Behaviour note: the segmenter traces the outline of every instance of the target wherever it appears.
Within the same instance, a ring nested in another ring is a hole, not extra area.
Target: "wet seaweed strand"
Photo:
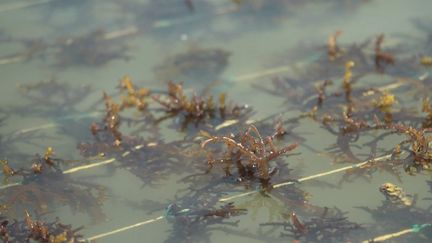
[[[380,34],[377,38],[375,44],[375,66],[378,72],[379,71],[383,71],[384,67],[384,65],[392,65],[395,63],[395,59],[393,55],[390,53],[382,51],[382,49],[381,47],[385,37],[384,34]]]
[[[337,40],[342,33],[342,31],[338,30],[333,34],[329,36],[327,44],[328,53],[328,57],[330,61],[333,61],[339,57],[343,54],[342,50],[340,48],[337,44]]]

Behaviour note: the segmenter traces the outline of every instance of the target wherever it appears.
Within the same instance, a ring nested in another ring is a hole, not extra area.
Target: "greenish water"
[[[3,0],[0,6],[0,49],[0,103],[0,114],[5,118],[0,127],[1,138],[0,159],[7,159],[15,168],[31,166],[33,154],[42,154],[48,146],[54,147],[57,157],[67,160],[94,161],[94,157],[85,159],[77,148],[78,143],[95,141],[89,129],[92,122],[100,122],[106,113],[101,98],[104,91],[119,101],[118,82],[125,75],[129,75],[135,85],[158,91],[165,90],[168,79],[183,83],[188,95],[210,88],[210,93],[226,92],[230,101],[252,107],[255,114],[247,119],[256,121],[281,113],[285,122],[311,110],[315,92],[313,85],[329,78],[334,82],[327,93],[341,92],[344,64],[322,65],[327,53],[326,43],[329,36],[339,29],[343,32],[337,42],[342,48],[371,39],[367,49],[369,69],[365,71],[359,66],[354,67],[353,74],[365,74],[353,86],[358,89],[377,88],[407,77],[421,83],[420,90],[410,84],[391,91],[398,97],[393,111],[414,112],[415,122],[425,117],[420,108],[422,98],[430,93],[432,68],[418,65],[419,56],[432,54],[431,2],[427,0],[403,1],[376,0],[364,1],[335,0],[323,2],[319,1],[245,0],[238,5],[234,1],[210,0],[194,1],[194,10],[189,9],[184,1],[149,1],[55,0],[20,8],[16,4],[31,2]],[[127,163],[118,162],[72,174],[74,180],[96,184],[106,188],[107,196],[101,208],[107,219],[96,223],[84,212],[73,213],[70,207],[54,203],[45,217],[49,219],[60,218],[62,222],[85,227],[81,232],[85,238],[163,215],[165,207],[172,203],[180,203],[183,208],[198,207],[193,195],[200,186],[211,185],[225,177],[220,166],[191,182],[183,181],[186,176],[205,173],[207,164],[203,155],[187,159],[179,155],[175,165],[159,165],[165,175],[161,179],[143,165],[140,178],[129,171]],[[416,207],[426,209],[431,206],[431,190],[426,182],[432,178],[429,171],[413,177],[399,168],[401,181],[388,173],[379,171],[372,173],[370,180],[359,178],[338,185],[343,174],[335,174],[295,185],[308,194],[308,205],[341,209],[351,221],[364,225],[364,229],[353,233],[352,241],[356,242],[409,227],[402,218],[392,221],[400,221],[400,228],[387,226],[356,207],[378,208],[385,199],[378,189],[382,183],[391,182],[400,186],[408,193],[417,195]],[[291,242],[292,238],[280,238],[281,227],[267,234],[268,228],[259,225],[271,221],[282,221],[281,213],[289,213],[296,207],[271,198],[244,197],[233,201],[236,206],[248,209],[248,213],[226,221],[239,221],[237,226],[217,225],[194,229],[190,239],[180,238],[173,223],[165,219],[101,239],[96,242],[206,242]],[[346,166],[350,163],[334,163],[334,155],[330,149],[337,137],[325,129],[322,122],[307,118],[286,125],[295,127],[283,140],[276,143],[279,147],[296,141],[301,143],[292,156],[284,157],[279,162],[293,169],[287,177],[281,172],[271,179],[274,184]],[[404,139],[404,135],[392,135],[380,141],[375,156],[365,144],[384,132],[369,131],[361,134],[359,140],[350,143],[359,161],[386,154],[399,142]],[[181,132],[178,116],[157,124],[162,142],[181,141],[198,135],[198,130],[211,130],[206,124],[194,129],[193,124]],[[105,30],[104,34],[131,32],[101,42],[84,51],[74,50],[62,53],[65,38],[77,38],[97,30]],[[385,33],[383,48],[395,54],[397,64],[380,73],[373,70],[373,47],[376,36]],[[32,99],[25,96],[18,85],[27,85],[55,79],[69,96],[54,89]],[[186,59],[174,60],[176,55],[190,51],[220,48],[230,54],[225,57],[215,55],[189,63]],[[294,95],[268,93],[262,87],[273,90],[272,81],[276,76],[297,80],[296,87],[289,87]],[[153,143],[152,129],[137,131],[123,123],[121,128],[122,134],[142,137]],[[252,190],[228,181],[218,185],[230,195]],[[343,102],[327,99],[322,109],[332,114],[341,113]],[[89,62],[85,54],[113,52],[113,59]],[[38,41],[48,45],[35,51],[32,56],[25,55],[31,41]],[[429,242],[422,237],[398,238],[395,242]],[[219,135],[244,131],[247,125],[221,130]],[[139,119],[138,112],[132,111],[126,116]],[[197,148],[200,142],[195,142],[185,148]],[[157,73],[158,67],[166,67],[164,74]],[[295,103],[295,93],[299,95],[300,103]],[[264,206],[253,206],[263,199]],[[156,117],[161,117],[164,113],[155,111]],[[424,80],[418,81],[421,75],[428,75]],[[88,90],[84,99],[78,96]],[[118,154],[107,154],[107,159]],[[290,189],[280,188],[282,193]],[[160,149],[161,157],[166,150]]]

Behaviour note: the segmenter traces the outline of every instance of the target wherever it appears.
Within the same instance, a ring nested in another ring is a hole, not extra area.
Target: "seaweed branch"
[[[264,185],[268,185],[270,178],[274,173],[275,171],[270,169],[270,161],[274,160],[282,155],[286,154],[298,147],[297,143],[292,144],[279,149],[277,149],[273,143],[273,137],[269,136],[264,139],[258,130],[254,125],[250,125],[250,127],[242,134],[237,137],[213,136],[205,132],[201,132],[202,135],[209,138],[201,143],[202,148],[206,147],[207,144],[219,142],[223,143],[227,146],[227,150],[223,159],[216,160],[212,159],[208,161],[210,170],[216,162],[224,164],[226,174],[230,176],[230,170],[231,164],[236,164],[240,178],[259,178]]]

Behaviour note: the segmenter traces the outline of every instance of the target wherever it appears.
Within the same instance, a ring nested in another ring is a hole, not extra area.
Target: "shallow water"
[[[326,45],[328,36],[338,30],[343,30],[338,42],[342,48],[371,39],[366,53],[373,57],[373,43],[379,34],[385,33],[384,48],[395,54],[397,61],[432,54],[430,39],[432,31],[430,13],[432,2],[426,0],[404,1],[360,1],[334,0],[323,3],[319,1],[238,1],[204,0],[195,2],[193,11],[182,1],[155,1],[153,5],[145,1],[120,1],[80,0],[72,3],[62,0],[45,1],[26,7],[17,7],[18,1],[3,0],[0,6],[0,67],[1,78],[0,112],[5,118],[0,127],[1,135],[0,157],[16,167],[30,167],[34,153],[42,154],[49,145],[55,148],[55,156],[66,160],[95,161],[80,155],[77,143],[95,141],[89,130],[91,122],[101,122],[105,113],[101,98],[104,91],[118,99],[119,79],[128,74],[135,85],[158,91],[165,90],[168,79],[183,83],[188,95],[210,88],[210,93],[226,92],[229,99],[238,104],[246,104],[254,109],[254,114],[247,119],[257,121],[282,112],[284,122],[312,109],[312,105],[304,100],[316,96],[311,84],[330,79],[334,82],[328,92],[341,92],[344,64],[340,65],[339,72],[314,66],[327,55]],[[73,213],[68,206],[54,203],[45,217],[51,219],[58,217],[65,223],[85,227],[81,232],[85,238],[163,215],[165,207],[172,203],[180,203],[183,208],[197,207],[197,203],[192,196],[198,182],[184,182],[183,178],[205,172],[207,163],[202,156],[166,165],[162,179],[149,173],[149,179],[145,180],[130,173],[127,164],[118,162],[72,174],[74,180],[102,185],[107,191],[107,197],[101,207],[106,217],[105,221],[94,223],[86,213]],[[351,239],[355,242],[399,230],[385,225],[356,207],[378,208],[385,199],[378,189],[382,183],[391,182],[401,186],[407,193],[418,195],[416,206],[423,209],[430,207],[430,189],[426,182],[432,177],[426,172],[416,176],[407,175],[400,167],[401,181],[387,172],[375,171],[368,180],[360,177],[337,186],[343,175],[339,173],[296,185],[307,193],[310,205],[342,209],[352,221],[364,225],[364,229],[354,233]],[[248,209],[248,214],[232,218],[231,222],[239,221],[237,227],[215,225],[198,229],[186,240],[174,232],[175,224],[164,219],[147,225],[103,238],[97,242],[206,242],[272,242],[292,240],[280,237],[281,227],[267,234],[262,233],[270,229],[258,225],[271,221],[282,221],[281,213],[290,213],[295,207],[272,198],[245,197],[233,200],[236,206]],[[279,172],[272,180],[274,184],[346,166],[350,162],[334,164],[334,156],[329,149],[336,141],[336,136],[324,129],[321,122],[306,117],[293,125],[294,129],[277,146],[297,142],[301,145],[289,156],[280,160],[292,170],[287,177]],[[420,91],[413,85],[406,85],[391,91],[398,97],[394,112],[406,107],[406,112],[415,110],[415,117],[425,118],[420,109],[421,99],[429,93],[431,68],[422,66],[416,61],[407,62],[415,67],[407,71],[399,65],[390,66],[381,74],[372,68],[355,84],[355,88],[377,88],[405,78],[423,83]],[[66,43],[64,38],[76,38],[99,29],[116,34],[125,29],[132,31],[109,40],[106,46],[101,46],[101,53],[112,50],[120,57],[98,63],[86,63],[85,57],[77,55],[76,59],[70,59],[78,50],[63,53],[58,43]],[[352,148],[359,161],[386,154],[403,139],[403,135],[394,135],[381,140],[375,156],[365,144],[383,131],[363,132],[359,140],[352,143]],[[31,100],[20,91],[18,85],[25,85],[55,79],[72,97],[90,89],[89,94],[73,103],[64,104],[64,93],[51,97],[56,90]],[[230,53],[226,66],[220,63],[222,57],[213,58],[219,68],[208,68],[205,61],[189,64],[187,60],[171,61],[175,55],[200,48],[219,48]],[[211,129],[204,124],[195,129],[193,124],[181,131],[178,117],[158,123],[162,142],[181,141],[198,135],[197,131]],[[263,86],[271,90],[274,77],[298,79],[293,96],[275,95],[264,91]],[[211,173],[198,176],[198,181],[204,186],[225,178],[221,168],[214,168]],[[230,195],[251,190],[228,181],[218,184]],[[153,143],[151,130],[142,130],[138,133],[124,123],[121,130],[125,134],[141,136]],[[32,56],[24,55],[30,40],[39,40],[49,46],[35,51]],[[429,242],[422,237],[398,238],[394,242]],[[342,112],[340,105],[333,106],[331,97],[322,110]],[[309,92],[300,103],[295,103],[295,93]],[[243,127],[233,126],[232,132],[240,132],[248,127],[244,123]],[[412,226],[400,218],[400,230]],[[139,119],[139,112],[131,111],[126,116]],[[169,63],[181,66],[184,62],[186,71],[173,68]],[[162,66],[166,68],[162,75],[156,71]],[[354,74],[362,72],[357,65],[353,70]],[[225,135],[231,132],[229,128],[220,132]],[[276,116],[269,120],[269,125],[276,120]],[[111,154],[95,160],[108,159]],[[259,200],[264,200],[264,206],[259,206]],[[373,59],[367,62],[373,66]],[[163,112],[156,112],[158,118]]]

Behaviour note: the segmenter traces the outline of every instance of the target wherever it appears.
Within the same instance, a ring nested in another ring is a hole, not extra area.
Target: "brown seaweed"
[[[409,138],[401,142],[400,142],[398,146],[403,146],[407,144],[409,145],[408,149],[412,155],[412,159],[408,160],[405,166],[405,170],[410,173],[418,172],[424,170],[430,170],[431,168],[432,155],[430,151],[432,136],[427,134],[432,131],[430,128],[422,128],[418,129],[413,127],[402,124],[395,124],[390,127],[399,133],[404,134]]]
[[[201,143],[201,147],[205,147],[209,143],[221,142],[227,146],[227,150],[223,154],[223,158],[219,159],[213,159],[211,153],[208,162],[210,170],[215,164],[219,163],[223,165],[226,176],[232,175],[230,171],[232,166],[236,166],[237,168],[239,178],[244,179],[258,178],[263,184],[264,188],[268,187],[270,179],[278,170],[275,168],[271,168],[270,161],[271,161],[295,149],[298,145],[297,142],[279,149],[277,149],[273,143],[273,138],[270,136],[263,138],[257,128],[252,124],[245,132],[237,136],[214,136],[202,131],[202,135],[208,138]]]
[[[359,224],[349,221],[342,211],[336,209],[332,214],[328,215],[328,209],[319,217],[312,217],[302,220],[297,216],[295,212],[292,212],[288,215],[283,216],[290,221],[282,222],[272,222],[259,224],[263,226],[283,227],[283,231],[280,236],[293,238],[302,242],[345,242],[350,240],[350,233],[363,227]]]
[[[340,48],[337,44],[337,40],[338,38],[342,33],[342,31],[338,30],[340,31],[337,31],[333,34],[329,36],[327,45],[329,61],[330,59],[331,61],[336,59],[342,54],[342,50]]]
[[[383,71],[384,67],[384,65],[394,64],[395,63],[395,59],[393,55],[390,53],[382,51],[382,47],[381,49],[382,44],[384,41],[384,34],[380,34],[377,38],[375,42],[375,66],[378,71]]]
[[[190,145],[195,144],[189,140],[181,141],[175,141],[167,143],[157,137],[147,139],[137,136],[121,135],[121,143],[116,143],[112,134],[106,131],[99,131],[94,142],[82,142],[78,144],[78,148],[83,156],[88,157],[92,157],[115,158],[118,163],[117,167],[122,167],[142,180],[144,186],[156,186],[158,182],[164,182],[170,175],[190,171],[194,165],[189,165],[189,161],[193,158],[197,157],[199,153],[198,149]]]
[[[179,116],[182,118],[182,129],[186,128],[189,123],[194,123],[196,127],[201,123],[205,123],[212,119],[214,120],[223,121],[228,119],[239,118],[242,116],[246,115],[250,112],[250,108],[246,105],[241,106],[228,104],[226,100],[226,94],[221,93],[218,98],[218,102],[215,102],[213,96],[201,97],[194,94],[189,99],[184,92],[182,84],[177,84],[170,81],[168,84],[168,95],[164,96],[152,96],[153,100],[160,104],[167,115],[157,120],[159,122],[168,118]]]
[[[60,222],[58,218],[52,222],[48,222],[32,218],[26,210],[23,220],[15,220],[11,221],[1,216],[0,219],[0,238],[3,242],[8,243],[34,242],[49,243],[55,243],[68,242],[72,243],[79,242],[83,239],[82,235],[76,233],[83,228],[81,227],[73,229],[71,225],[67,225]]]
[[[66,161],[54,158],[52,150],[49,147],[43,156],[37,155],[30,169],[25,168],[17,170],[11,169],[5,162],[3,165],[3,170],[10,177],[22,177],[22,182],[18,185],[2,189],[0,196],[1,200],[8,206],[8,214],[15,215],[20,211],[24,209],[33,209],[40,213],[48,211],[51,207],[59,205],[69,205],[73,211],[85,211],[91,216],[94,221],[101,221],[105,219],[105,215],[102,211],[101,206],[106,196],[106,189],[98,185],[72,179],[69,175],[63,174],[60,165],[66,163]]]
[[[171,204],[167,207],[166,212],[169,221],[173,222],[173,228],[170,236],[165,242],[209,242],[210,232],[213,225],[237,226],[240,221],[230,221],[231,218],[245,214],[248,210],[235,207],[231,202],[218,208],[193,209],[183,212],[180,207],[175,204]]]
[[[146,88],[137,88],[132,82],[130,76],[125,76],[120,81],[121,103],[116,103],[105,91],[103,94],[103,98],[105,105],[105,116],[102,122],[100,123],[93,122],[90,127],[91,135],[98,137],[98,134],[104,142],[108,142],[117,147],[121,145],[122,141],[122,133],[120,132],[121,120],[127,120],[120,117],[120,112],[130,108],[135,108],[139,111],[145,111],[148,105],[146,100],[150,93],[150,90]],[[139,122],[147,122],[142,120]]]
[[[283,125],[290,123],[279,118],[275,124],[257,122],[245,131],[235,134],[239,128],[248,124],[244,118],[249,107],[228,104],[225,93],[218,97],[192,94],[188,96],[182,85],[169,81],[167,91],[155,96],[149,89],[137,87],[127,76],[120,83],[120,101],[115,101],[114,96],[104,93],[105,113],[101,122],[90,125],[95,141],[78,144],[83,155],[105,157],[117,161],[110,167],[121,167],[140,178],[145,185],[155,185],[159,182],[167,182],[171,175],[190,174],[180,182],[188,183],[186,190],[178,190],[175,196],[175,204],[170,204],[165,215],[174,225],[169,241],[210,241],[210,230],[218,229],[214,225],[237,225],[227,218],[244,214],[245,210],[227,204],[219,208],[215,204],[229,193],[244,191],[239,185],[248,189],[255,188],[255,183],[260,183],[260,193],[246,203],[255,212],[256,207],[263,206],[283,208],[287,206],[296,211],[284,215],[286,222],[272,222],[263,225],[284,226],[282,235],[308,242],[337,242],[353,240],[350,234],[361,226],[352,222],[339,210],[328,212],[319,207],[308,204],[308,194],[295,184],[280,192],[271,188],[275,180],[285,181],[292,177],[288,164],[280,158],[297,148],[297,142],[278,149],[274,143],[292,139],[305,141]],[[431,169],[430,136],[431,105],[427,97],[422,101],[425,118],[415,112],[401,96],[420,90],[425,95],[431,87],[427,76],[408,78],[424,70],[416,58],[401,58],[406,54],[400,46],[389,51],[383,49],[384,34],[380,35],[372,46],[368,40],[344,46],[337,41],[341,31],[330,35],[326,48],[321,44],[316,58],[310,58],[305,69],[298,70],[296,77],[277,77],[273,79],[274,89],[264,86],[257,86],[260,90],[285,97],[288,105],[286,109],[278,112],[297,111],[301,114],[292,119],[302,126],[306,119],[314,121],[336,141],[327,151],[338,162],[358,163],[364,155],[372,161],[383,152],[388,160],[367,163],[349,170],[343,175],[341,181],[353,181],[359,178],[369,180],[378,171],[387,171],[401,181],[401,167],[411,174]],[[16,169],[5,160],[1,161],[6,183],[19,177],[23,179],[21,185],[4,189],[0,197],[6,203],[0,212],[12,215],[28,207],[43,213],[55,205],[67,205],[76,210],[87,210],[92,217],[104,215],[100,208],[105,195],[104,187],[75,180],[62,173],[66,161],[54,158],[53,150],[48,148],[45,154],[39,156],[25,169]],[[219,49],[202,49],[198,48],[167,59],[155,72],[164,79],[213,81],[218,78],[228,64],[229,52]],[[86,37],[60,40],[54,47],[59,49],[65,64],[101,65],[123,55],[121,50],[103,52],[110,49],[104,32],[96,32]],[[24,93],[33,101],[36,108],[30,111],[44,118],[57,114],[70,114],[82,98],[69,90],[60,91],[59,85],[51,81],[39,86],[23,86]],[[366,209],[382,225],[407,218],[410,224],[430,221],[430,210],[418,209],[414,200],[399,200],[388,193],[384,206],[374,210]],[[186,130],[186,138],[169,142],[157,131],[163,119],[176,117],[184,129],[189,122],[204,126],[208,132],[201,132],[201,137],[206,137],[199,148],[194,130]],[[283,2],[268,3],[264,1],[234,1],[240,14],[262,13],[271,10],[269,15],[288,10],[284,4],[280,9],[274,8]],[[46,233],[46,224],[35,222],[27,213],[25,226],[33,232],[31,236],[37,240],[48,241],[52,237]],[[389,79],[399,80],[382,87],[369,86],[367,82],[376,77],[372,74],[385,69]],[[379,143],[394,133],[406,135],[408,139],[401,142],[394,148],[387,148]],[[191,1],[184,1],[182,6],[187,10],[187,15],[199,12],[199,5]],[[152,118],[154,104],[167,115],[156,121]],[[8,222],[2,221],[0,232],[1,237],[8,237]],[[212,171],[212,166],[221,165],[226,176],[222,178]],[[199,161],[207,155],[207,173],[192,174],[206,166]],[[392,187],[384,183],[379,190],[386,193]],[[126,112],[134,109],[139,116],[128,117]],[[93,53],[81,60],[82,50]],[[212,151],[203,150],[211,143],[215,143]],[[274,200],[265,206],[260,199]],[[311,152],[320,153],[319,148],[310,147]],[[3,143],[2,135],[1,151],[8,149]],[[160,11],[170,12],[168,6]],[[397,64],[392,53],[398,56]],[[366,148],[361,154],[355,151]],[[154,26],[161,22],[150,22]],[[175,17],[168,14],[171,20]]]

